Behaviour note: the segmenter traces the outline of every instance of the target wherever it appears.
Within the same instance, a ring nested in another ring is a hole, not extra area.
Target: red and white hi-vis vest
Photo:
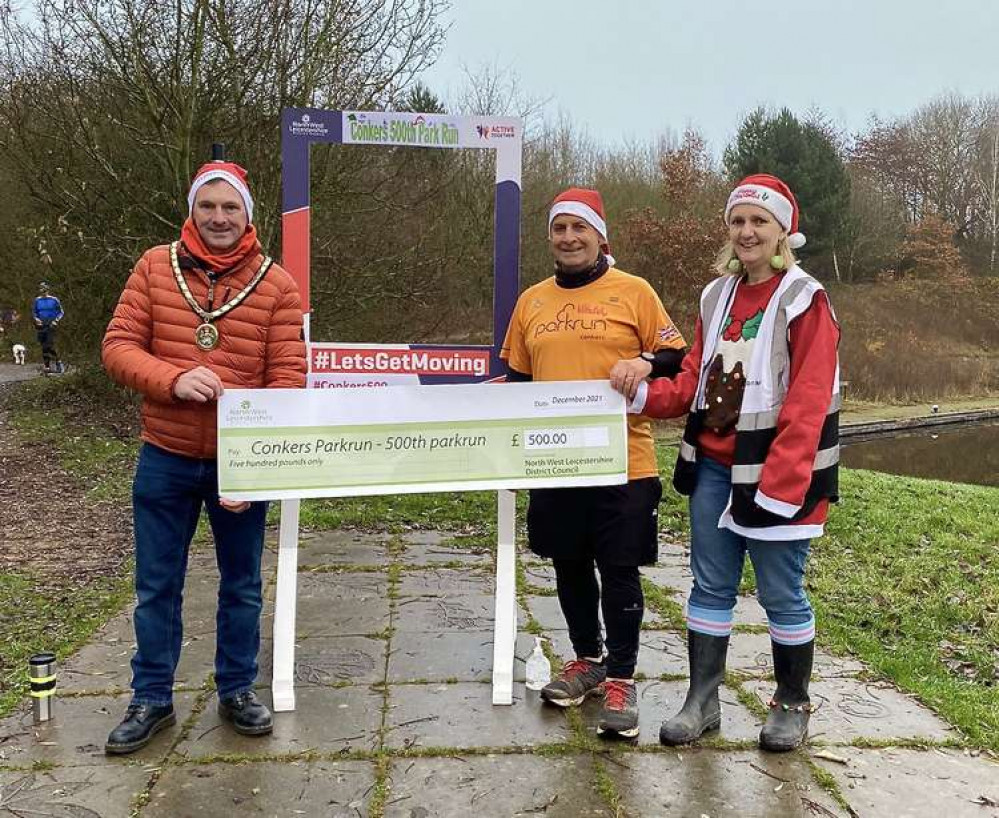
[[[754,539],[787,540],[811,538],[823,534],[823,524],[801,524],[823,498],[837,501],[839,449],[838,433],[840,401],[838,360],[830,401],[816,451],[795,453],[813,460],[811,480],[800,508],[759,493],[760,477],[777,430],[777,422],[789,385],[790,358],[788,326],[811,306],[814,296],[824,289],[820,283],[796,265],[787,271],[765,310],[746,372],[746,384],[735,433],[736,437],[732,473],[732,495],[718,525]],[[681,442],[673,482],[680,494],[692,494],[696,481],[697,438],[704,424],[706,377],[740,278],[726,275],[710,283],[702,292],[700,310],[703,339],[700,379]]]

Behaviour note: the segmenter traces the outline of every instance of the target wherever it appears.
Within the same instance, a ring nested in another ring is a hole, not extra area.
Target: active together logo
[[[513,138],[517,135],[514,125],[503,125],[483,123],[476,125],[476,131],[481,139]]]

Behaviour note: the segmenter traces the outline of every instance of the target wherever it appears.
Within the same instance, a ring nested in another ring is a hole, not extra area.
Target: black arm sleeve
[[[506,379],[507,382],[529,382],[533,380],[532,375],[520,372],[514,369],[508,365]]]
[[[673,377],[679,373],[681,369],[683,359],[686,353],[686,348],[680,349],[675,349],[663,348],[654,353],[649,361],[652,365],[651,378],[669,377]]]

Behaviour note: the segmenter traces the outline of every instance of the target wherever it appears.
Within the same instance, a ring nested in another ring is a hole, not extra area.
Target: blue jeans
[[[216,560],[220,576],[218,600],[215,682],[221,698],[251,689],[256,677],[262,595],[260,570],[267,503],[254,503],[244,512],[236,513],[223,509],[218,502],[216,461],[182,457],[146,443],[141,448],[133,486],[134,529],[136,550],[135,588],[138,601],[133,618],[138,648],[132,660],[133,703],[169,705],[183,637],[182,600],[190,544],[196,529],[202,506],[206,508],[215,543]]]
[[[702,455],[698,460],[697,483],[690,501],[692,590],[688,605],[688,628],[710,635],[728,636],[747,551],[754,566],[759,602],[766,611],[772,640],[784,644],[800,644],[814,639],[814,615],[804,587],[804,571],[811,540],[767,541],[745,537],[730,530],[718,528],[718,522],[727,504],[731,489],[731,472],[729,468]]]

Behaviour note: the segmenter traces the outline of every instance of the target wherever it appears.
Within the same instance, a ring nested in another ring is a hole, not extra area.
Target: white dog
[[[26,347],[22,344],[17,343],[12,346],[12,350],[15,364],[20,365],[25,365],[26,351]]]

